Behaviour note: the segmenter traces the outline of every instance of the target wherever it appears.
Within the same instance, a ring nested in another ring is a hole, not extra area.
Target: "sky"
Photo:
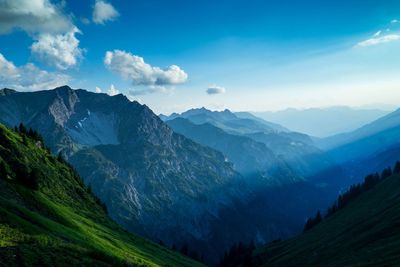
[[[205,0],[201,1],[187,0],[73,0],[67,1],[45,0],[0,0],[0,87],[8,87],[23,91],[47,90],[65,84],[95,92],[113,95],[122,93],[131,99],[147,105],[157,113],[181,112],[190,108],[204,106],[211,109],[222,109],[259,111],[344,105],[355,107],[397,107],[400,101],[400,2],[396,0],[338,0],[334,1],[256,0]]]

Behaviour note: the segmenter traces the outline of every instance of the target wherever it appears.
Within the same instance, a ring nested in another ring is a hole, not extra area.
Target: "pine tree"
[[[400,174],[400,161],[396,161],[393,171],[394,174]]]
[[[34,134],[34,132],[32,128],[29,128],[28,133],[27,131],[28,136],[29,136],[33,138]]]
[[[27,130],[23,123],[20,123],[19,126],[19,133],[24,134],[24,135],[27,134]]]
[[[322,221],[322,216],[320,211],[318,210],[314,218],[308,218],[304,227],[304,229],[303,231],[305,232],[309,230],[318,224]]]
[[[390,167],[388,168],[387,168],[383,170],[381,175],[381,179],[385,179],[391,176],[392,175],[392,171]]]
[[[36,190],[38,189],[38,185],[41,174],[39,169],[35,168],[34,169],[33,168],[29,174],[27,182],[26,180],[26,185],[32,189]]]
[[[314,219],[314,225],[316,225],[322,221],[322,218],[320,210],[318,210],[315,218]]]
[[[27,135],[22,135],[22,137],[24,145],[28,145],[28,140],[26,136]]]
[[[65,161],[63,156],[61,152],[61,150],[58,154],[57,159],[60,163],[66,163],[66,161]]]
[[[184,244],[181,249],[181,251],[180,249],[181,254],[185,255],[189,255],[189,249],[187,244]]]
[[[8,174],[5,163],[6,162],[2,161],[0,163],[0,179],[7,179]]]

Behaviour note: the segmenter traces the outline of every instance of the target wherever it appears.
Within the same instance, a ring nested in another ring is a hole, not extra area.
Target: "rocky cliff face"
[[[304,199],[286,200],[298,195],[292,191],[280,193],[279,188],[273,191],[263,191],[263,185],[257,186],[257,192],[234,169],[230,159],[214,149],[201,145],[175,132],[155,115],[147,106],[132,102],[122,95],[113,96],[91,93],[84,90],[73,90],[66,86],[47,91],[23,93],[10,90],[0,90],[0,121],[12,127],[22,122],[28,126],[37,129],[43,136],[47,144],[54,153],[61,153],[79,172],[88,186],[106,203],[111,217],[127,229],[170,245],[175,244],[179,247],[186,243],[193,249],[203,254],[207,260],[215,262],[221,254],[234,243],[244,240],[253,240],[264,242],[293,234],[300,223],[283,208],[289,202],[289,210],[298,209],[290,207]],[[269,155],[264,145],[260,144],[253,150],[264,155]],[[270,164],[268,156],[259,165]],[[290,181],[291,177],[284,176],[284,181]],[[225,111],[223,118],[231,115]],[[249,145],[244,141],[243,146]],[[245,159],[239,158],[244,163]]]
[[[47,144],[54,153],[62,153],[80,173],[85,181],[102,200],[106,202],[111,216],[126,228],[149,237],[169,243],[183,244],[192,240],[207,240],[210,231],[210,222],[218,220],[219,209],[233,205],[233,199],[242,198],[246,193],[240,176],[222,154],[210,148],[204,147],[174,132],[165,124],[146,106],[131,101],[121,95],[111,97],[104,94],[96,94],[81,90],[73,90],[66,86],[47,91],[24,93],[6,90],[0,97],[0,121],[10,126],[15,126],[21,122],[43,134]]]

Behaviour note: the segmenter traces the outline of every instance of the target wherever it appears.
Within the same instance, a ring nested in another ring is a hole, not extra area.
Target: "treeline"
[[[389,177],[393,174],[400,174],[400,161],[397,161],[393,169],[389,167],[383,170],[381,174],[377,173],[367,175],[362,183],[360,183],[353,185],[345,192],[339,195],[336,201],[328,208],[323,218],[320,211],[318,210],[315,216],[307,220],[304,226],[304,232],[308,231],[318,224],[323,220],[331,216],[339,210],[346,206],[364,192],[369,190],[375,187],[379,183]]]
[[[41,144],[44,144],[44,141],[42,136],[35,130],[31,128],[28,129],[23,123],[20,123],[19,126],[15,126],[14,129],[14,131],[18,133],[24,138],[24,137],[28,137],[37,142],[41,142]]]
[[[0,179],[14,181],[21,185],[34,190],[38,190],[40,180],[44,179],[45,175],[40,168],[29,166],[23,162],[16,160],[19,157],[8,157],[7,162],[0,156]],[[106,206],[95,194],[93,194],[90,186],[86,186],[75,168],[65,160],[61,153],[56,157],[51,154],[49,149],[44,146],[43,137],[35,130],[31,128],[28,129],[24,124],[20,123],[19,126],[14,127],[14,131],[22,137],[22,142],[27,146],[29,142],[36,143],[40,142],[40,146],[46,150],[49,154],[48,155],[49,159],[54,163],[58,162],[67,166],[69,169],[71,175],[82,188],[93,197],[96,203],[101,206],[105,213],[108,213]],[[2,140],[0,140],[0,145],[2,144]],[[2,145],[6,147],[6,143]]]
[[[246,245],[246,244],[239,242],[239,243],[231,247],[228,251],[224,253],[224,255],[220,260],[218,267],[234,267],[238,266],[245,267],[250,267],[254,266],[252,259],[252,254],[256,247],[253,241]]]
[[[171,248],[170,249],[188,257],[196,261],[200,262],[205,263],[204,257],[196,251],[191,249],[188,244],[184,244],[180,247],[182,248],[178,248],[176,244],[173,244]],[[162,241],[158,241],[160,245],[165,247],[166,246]]]
[[[38,182],[42,174],[39,169],[35,168],[31,169],[25,165],[15,161],[10,162],[6,165],[5,161],[0,161],[0,179],[6,180],[11,177],[15,178],[15,181],[20,184],[31,189],[36,190],[38,189]],[[13,171],[9,170],[12,169]]]
[[[31,167],[16,159],[18,157],[10,156],[4,157],[4,155],[0,155],[0,179],[7,180],[11,179],[16,182],[24,186],[34,190],[37,190],[39,186],[39,181],[44,175],[40,169],[36,167]],[[30,128],[28,129],[21,123],[19,126],[14,128],[15,132],[21,136],[24,144],[27,145],[30,139],[33,142],[41,142],[41,145],[43,145],[43,139],[40,134],[36,131]],[[6,139],[1,137],[0,144],[7,148]]]

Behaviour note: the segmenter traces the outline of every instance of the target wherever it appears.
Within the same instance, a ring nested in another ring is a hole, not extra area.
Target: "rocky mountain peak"
[[[4,88],[0,90],[0,96],[9,95],[17,92],[16,90],[7,88]]]

